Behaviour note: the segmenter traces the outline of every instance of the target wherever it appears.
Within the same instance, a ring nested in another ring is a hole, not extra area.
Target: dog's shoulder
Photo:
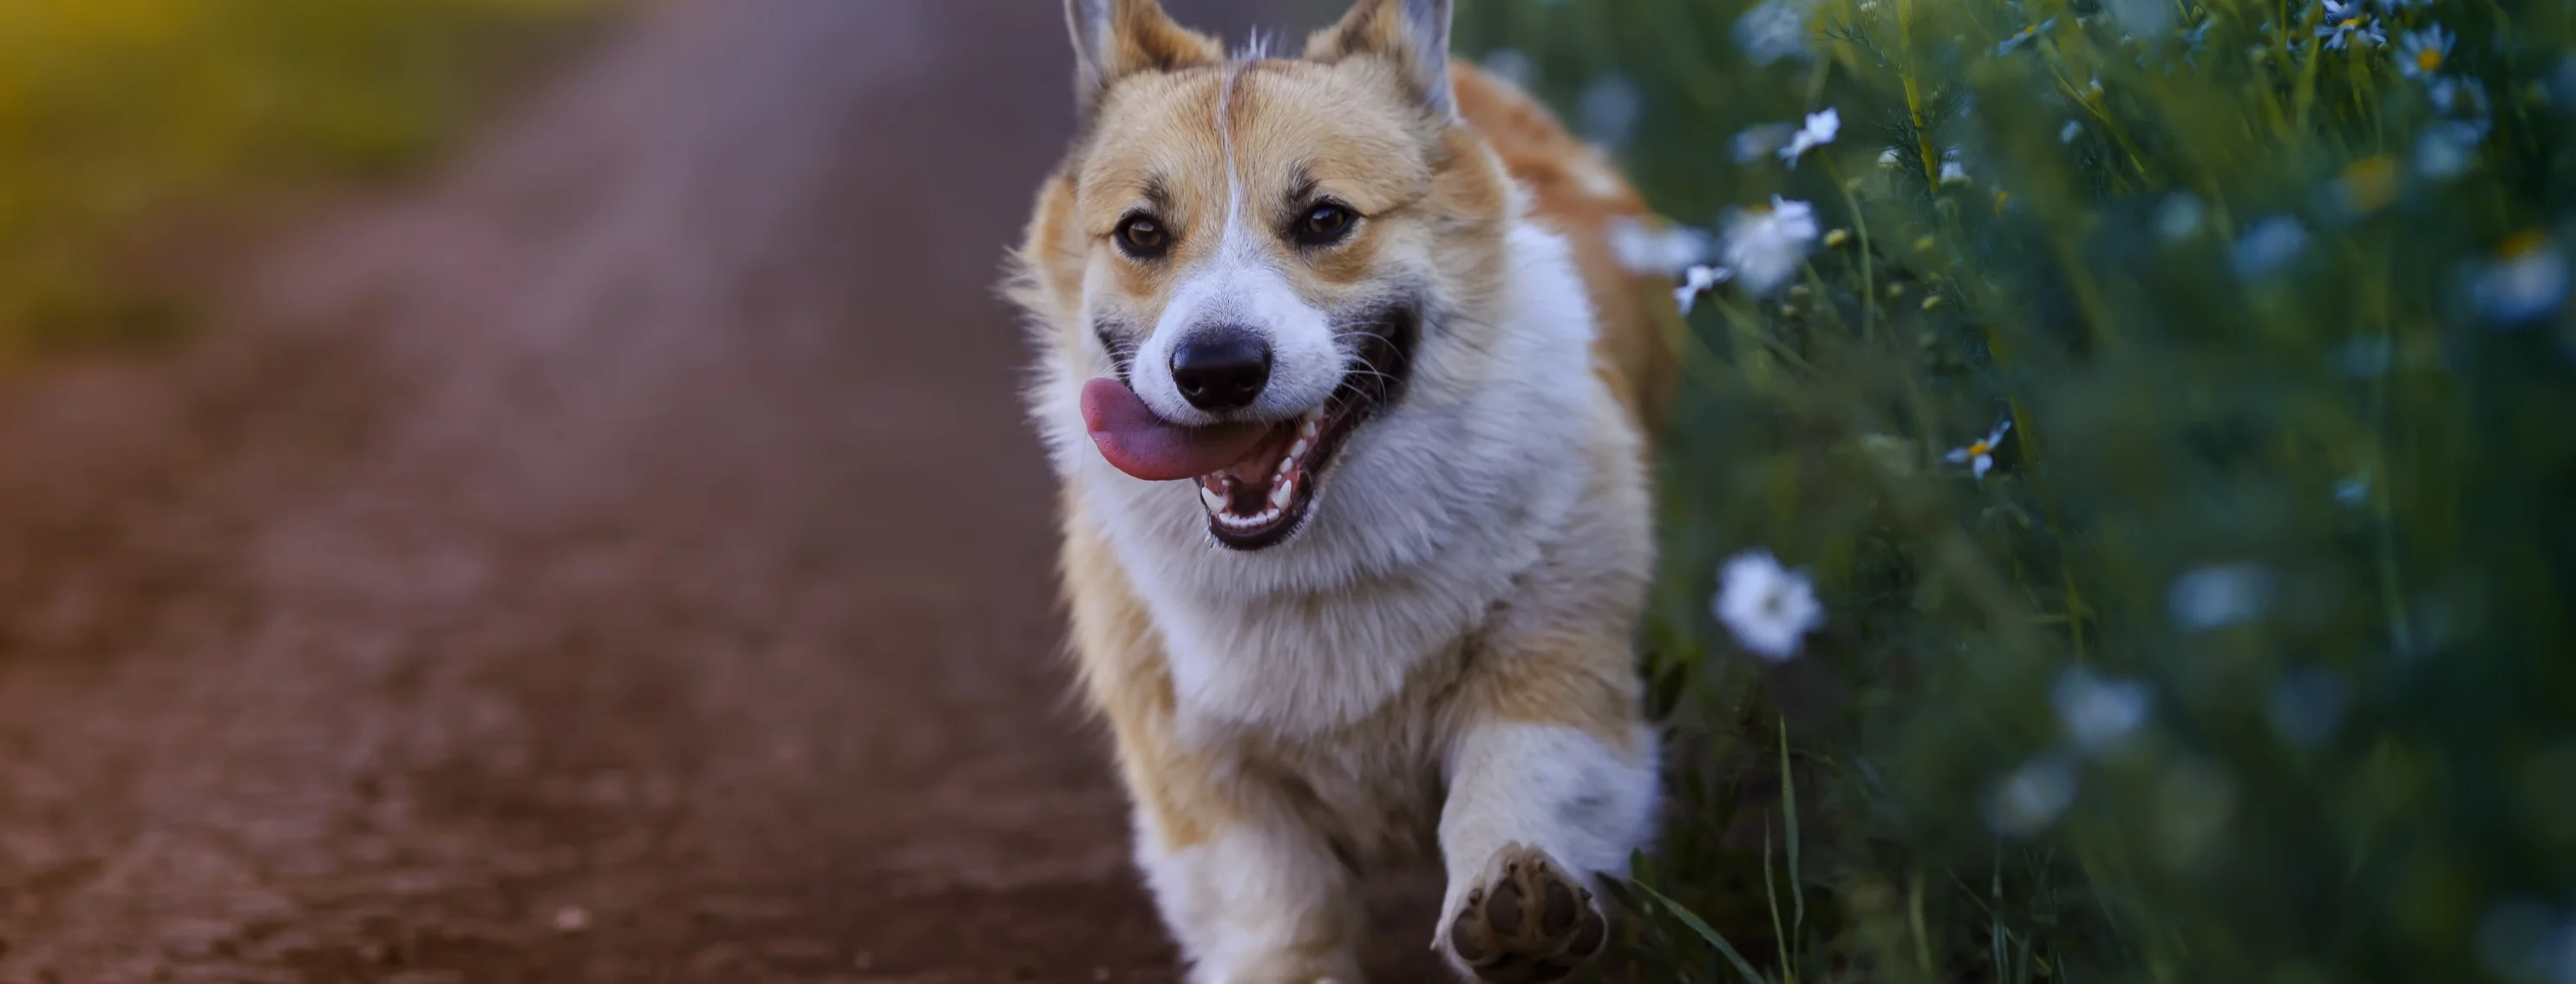
[[[1616,243],[1623,227],[1642,234],[1664,225],[1606,153],[1572,135],[1546,107],[1516,85],[1464,61],[1453,61],[1451,76],[1460,114],[1493,150],[1511,176],[1530,191],[1536,221],[1566,238],[1596,314],[1597,352],[1605,377],[1642,431],[1652,439],[1668,412],[1677,367],[1671,341],[1680,324],[1668,276],[1631,270],[1620,261]]]

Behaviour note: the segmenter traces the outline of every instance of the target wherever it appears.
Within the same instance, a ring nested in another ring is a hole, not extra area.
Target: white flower
[[[1522,88],[1530,88],[1535,78],[1535,63],[1525,53],[1513,48],[1498,48],[1488,53],[1481,62],[1484,69]]]
[[[1957,185],[1969,183],[1970,179],[1962,164],[1954,159],[1947,159],[1942,164],[1938,178],[1940,185]]]
[[[1698,296],[1732,277],[1732,271],[1719,267],[1704,265],[1692,265],[1685,271],[1683,284],[1675,288],[1675,297],[1682,314],[1689,315]]]
[[[1809,3],[1804,0],[1768,0],[1739,16],[1733,28],[1735,39],[1755,65],[1768,65],[1783,58],[1804,58],[1808,56],[1809,35],[1807,21]]]
[[[1713,602],[1713,612],[1744,648],[1769,661],[1780,662],[1796,656],[1803,638],[1822,623],[1823,610],[1807,577],[1784,567],[1766,550],[1750,550],[1729,559],[1722,569],[1720,590]]]
[[[2061,143],[2070,143],[2077,139],[2082,133],[2082,127],[2081,122],[2069,119],[2060,130],[2059,137]]]
[[[2179,240],[2189,237],[2198,231],[2203,218],[2204,209],[2195,197],[2187,193],[2177,192],[2168,197],[2158,209],[2156,224],[2159,234],[2169,240]]]
[[[2445,115],[2462,115],[2474,120],[2483,120],[2489,113],[2489,101],[2482,83],[2475,79],[2463,79],[2444,76],[2434,78],[2429,85],[2428,93],[2437,109]]]
[[[2425,176],[2439,180],[2454,178],[2467,171],[2476,163],[2478,146],[2483,142],[2483,135],[2475,124],[2456,120],[2444,120],[2430,124],[2419,139],[2414,157],[2415,168]]]
[[[1877,159],[1878,166],[1884,169],[1894,169],[1902,163],[1902,154],[1899,148],[1893,146],[1884,149]]]
[[[2257,618],[2268,605],[2272,591],[2272,574],[2262,566],[2248,562],[2205,566],[2188,572],[2175,579],[2169,591],[2169,606],[2175,622],[2186,631],[2202,631],[2246,622]]]
[[[2509,325],[2528,321],[2554,310],[2568,293],[2570,284],[2568,264],[2564,252],[2539,233],[2526,233],[2507,242],[2497,258],[2483,265],[2472,280],[2470,291],[2473,299],[2493,320]]]
[[[1615,255],[1623,267],[1632,272],[1649,275],[1672,276],[1701,261],[1707,256],[1710,247],[1705,232],[1685,226],[1653,226],[1633,218],[1623,217],[1613,221],[1608,231],[1608,239]]]
[[[2557,912],[2555,906],[2527,896],[2514,896],[2492,905],[2477,927],[2475,951],[2484,969],[2495,979],[2533,984],[2576,984],[2576,911]]]
[[[2024,44],[2032,41],[2042,33],[2052,28],[2057,21],[2057,17],[2051,17],[2042,22],[2025,26],[1998,44],[1995,49],[1995,54],[1999,56],[2007,54]]]
[[[1839,117],[1836,109],[1829,107],[1821,112],[1808,114],[1803,127],[1793,134],[1787,145],[1778,152],[1793,170],[1800,157],[1809,150],[1834,141],[1839,129]]]
[[[2073,667],[2063,672],[2051,690],[2051,703],[2061,723],[2077,747],[2088,754],[2110,750],[2145,723],[2153,699],[2149,686],[2136,681],[2100,677],[2081,667]]]
[[[1796,271],[1820,233],[1811,204],[1801,201],[1789,201],[1774,195],[1770,207],[1736,211],[1725,218],[1723,260],[1753,293],[1766,294]]]
[[[2111,0],[2107,5],[2113,18],[2123,30],[2137,36],[2156,37],[2164,35],[2173,29],[2176,9],[2175,5],[2157,0]]]
[[[2258,222],[2235,243],[2231,251],[2232,264],[2239,278],[2256,279],[2274,273],[2286,265],[2303,250],[2307,237],[2306,229],[2296,220],[2285,216],[2274,216]]]
[[[1613,73],[1600,76],[1591,81],[1577,98],[1575,109],[1577,128],[1586,138],[1598,144],[1613,147],[1625,145],[1633,135],[1643,111],[1643,96],[1636,82],[1623,75]]]
[[[2361,9],[2361,0],[2346,4],[2330,0],[2322,0],[2325,13],[2325,23],[2315,29],[2315,36],[2326,39],[2325,44],[2327,48],[2344,49],[2355,39],[2367,44],[2384,44],[2386,40],[2384,29]]]
[[[2070,764],[2062,757],[2048,756],[2029,762],[2006,777],[1994,792],[1988,807],[1988,822],[1997,832],[2017,836],[2029,836],[2045,830],[2073,803],[2076,791],[2076,775]]]
[[[2410,78],[2427,78],[2433,76],[2445,63],[2457,36],[2446,33],[2440,25],[2435,24],[2422,31],[2411,31],[2401,34],[2399,49],[2399,67],[2404,76]]]
[[[1776,151],[1791,140],[1796,129],[1785,123],[1769,123],[1750,127],[1734,136],[1731,141],[1733,159],[1740,164],[1752,162]]]
[[[1971,464],[1975,477],[1980,480],[1990,471],[1993,465],[1992,455],[2005,435],[2012,429],[2012,421],[2008,418],[1999,423],[1986,437],[1967,446],[1953,449],[1946,455],[1946,460],[1954,464],[1964,463]]]

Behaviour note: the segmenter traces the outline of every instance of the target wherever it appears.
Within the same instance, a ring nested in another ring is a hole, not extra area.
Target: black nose
[[[1236,411],[1252,404],[1266,386],[1273,358],[1269,345],[1249,335],[1228,332],[1182,342],[1174,351],[1170,366],[1173,378],[1183,397],[1193,406],[1209,412]]]

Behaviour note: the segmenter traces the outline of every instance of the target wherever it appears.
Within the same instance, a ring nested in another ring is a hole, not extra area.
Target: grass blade
[[[1766,980],[1721,934],[1690,910],[1649,886],[1638,882],[1629,882],[1631,886],[1645,898],[1652,900],[1666,909],[1679,921],[1710,944],[1735,967],[1748,984],[1767,984]]]
[[[1801,939],[1806,908],[1800,871],[1800,832],[1796,785],[1790,763],[1790,743],[1784,714],[1779,720],[1780,736],[1780,769],[1783,792],[1783,807],[1786,819],[1787,861],[1793,906],[1792,928]]]

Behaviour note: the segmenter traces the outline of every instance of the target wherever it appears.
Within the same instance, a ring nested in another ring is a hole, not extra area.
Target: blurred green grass
[[[591,0],[20,0],[0,6],[0,360],[47,345],[165,335],[185,317],[167,270],[206,258],[180,237],[233,220],[283,190],[390,172],[422,158],[538,51],[572,36],[571,28],[603,4]]]
[[[1663,212],[1704,229],[1711,290],[1695,297],[1684,391],[1664,463],[1666,569],[1645,648],[1670,731],[1672,823],[1622,896],[1645,916],[1627,950],[1641,981],[2576,982],[2576,304],[2576,5],[2458,0],[1462,0],[1459,52],[1529,81],[1587,136],[1613,148]],[[1729,560],[1763,551],[1791,568],[1741,578],[1757,602],[1815,593],[1818,625],[1760,604],[1712,611]],[[1765,622],[1803,643],[1786,658],[1763,658]]]

